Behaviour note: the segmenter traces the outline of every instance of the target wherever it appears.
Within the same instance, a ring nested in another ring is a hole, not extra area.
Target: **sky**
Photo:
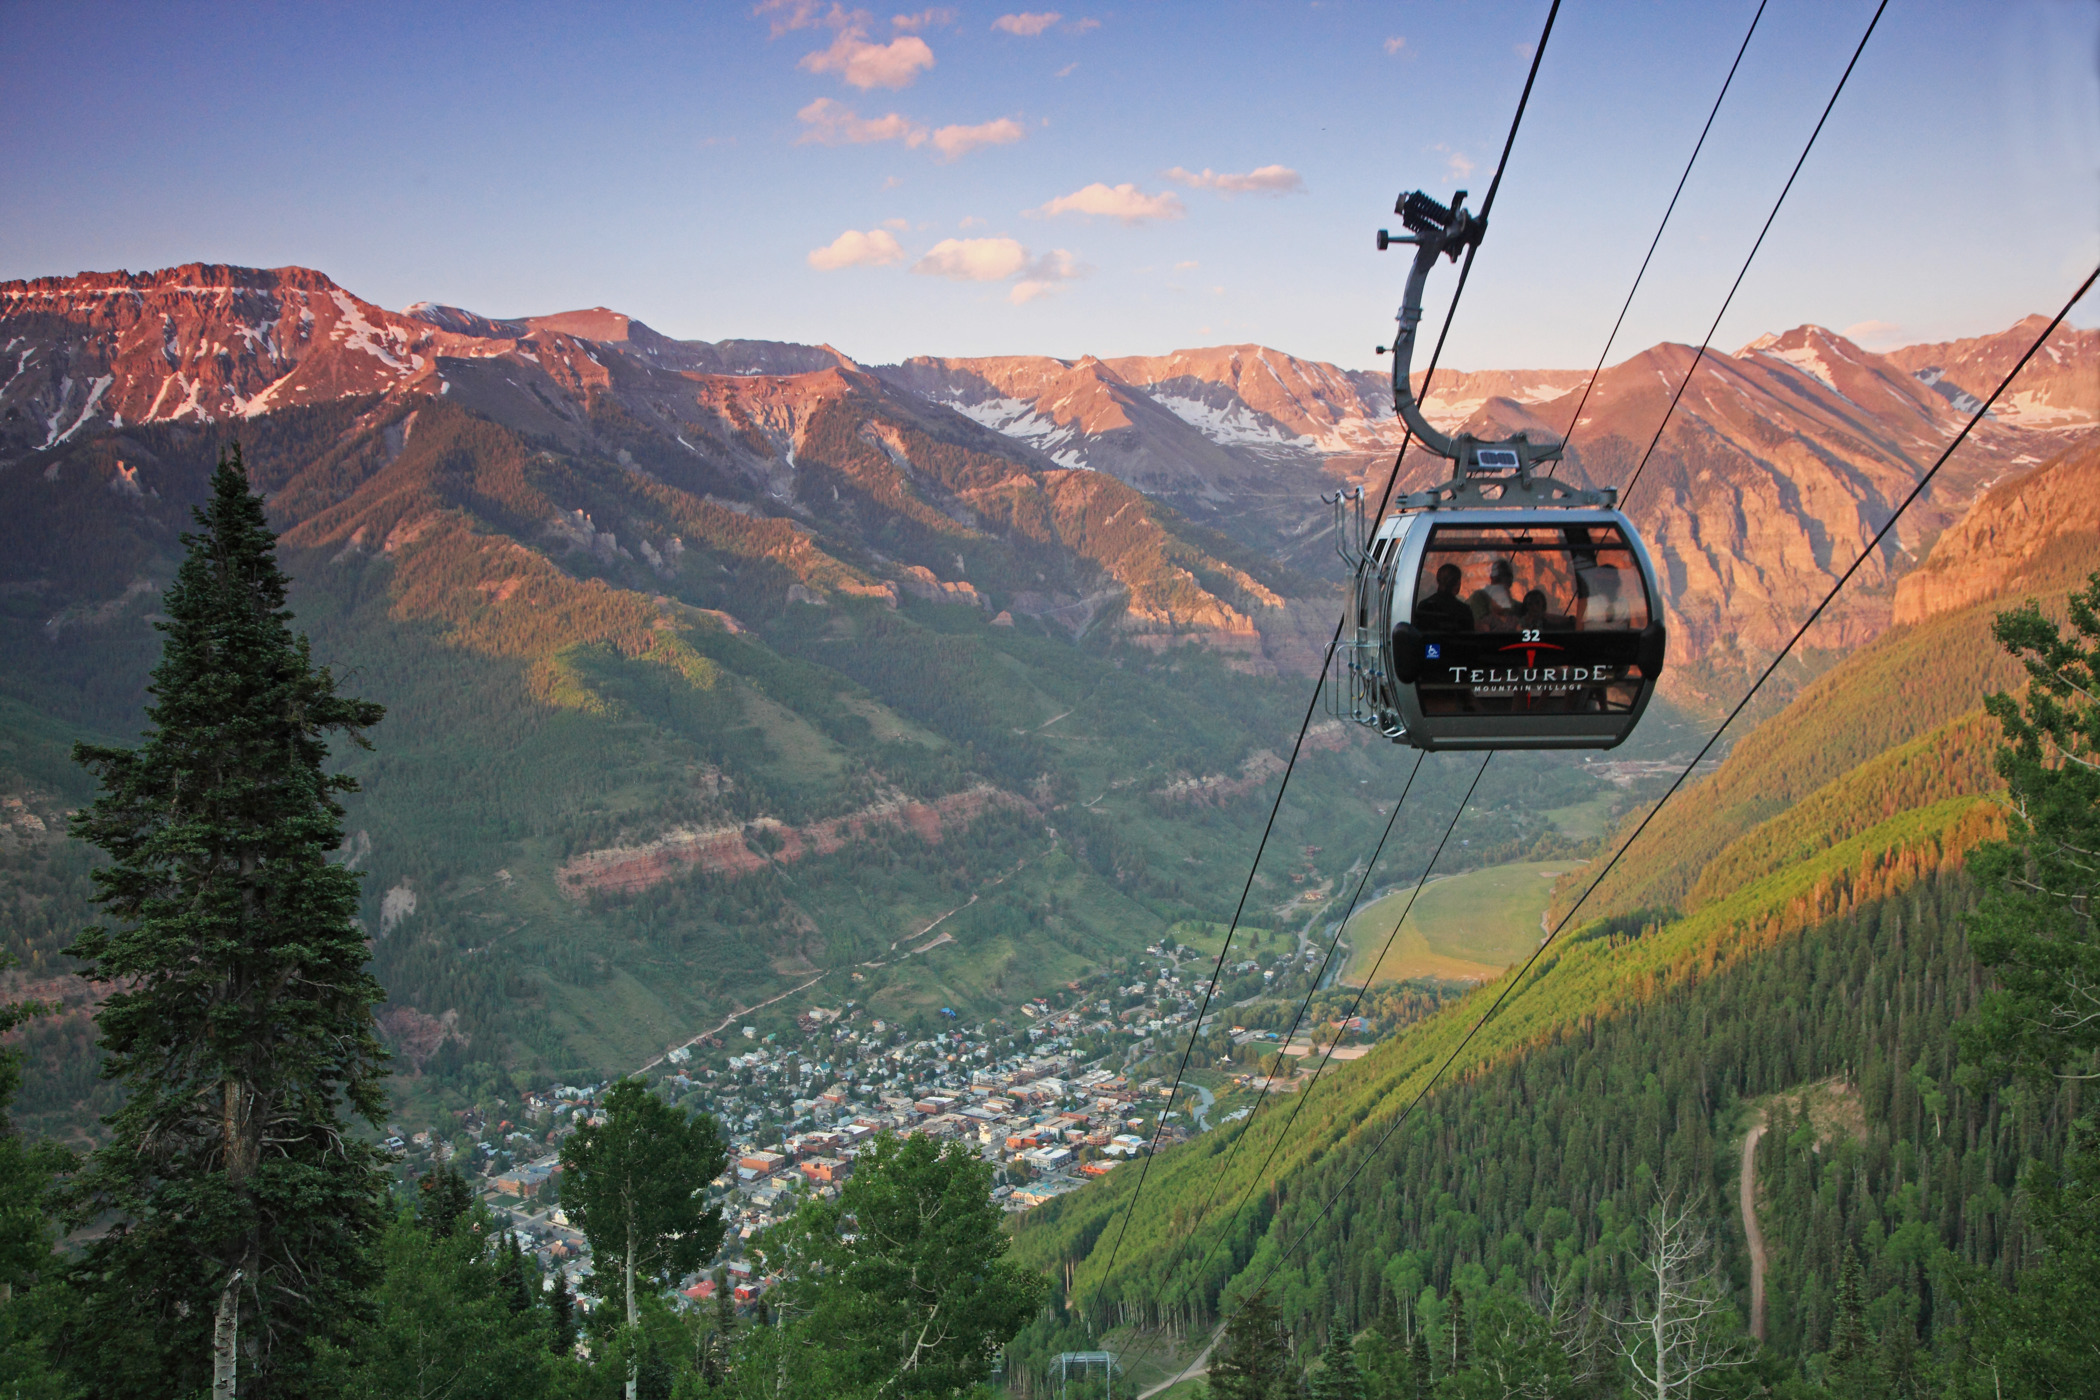
[[[1125,355],[1248,341],[1358,369],[1378,365],[1409,253],[1374,249],[1400,191],[1485,193],[1548,7],[1546,1],[1152,3],[854,8],[815,0],[664,4],[29,4],[0,0],[1,279],[206,262],[318,268],[364,299],[396,309],[426,299],[505,317],[605,304],[678,338],[828,342],[867,364],[919,355]],[[1714,339],[1722,349],[1811,321],[1876,348],[1986,333],[2057,306],[2100,259],[2100,0],[1892,0]],[[1458,368],[1586,367],[1597,359],[1757,0],[1565,0],[1443,363]],[[1874,0],[1770,0],[1611,358],[1704,335],[1874,10]],[[1454,275],[1433,278],[1430,314],[1440,320]],[[2100,326],[2100,293],[2072,318]]]

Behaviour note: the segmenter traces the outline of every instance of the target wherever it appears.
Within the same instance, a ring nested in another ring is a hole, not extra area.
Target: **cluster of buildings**
[[[910,1032],[863,1007],[813,1008],[797,1017],[796,1028],[763,1035],[752,1025],[673,1050],[654,1069],[657,1091],[688,1110],[713,1114],[730,1144],[729,1164],[711,1185],[728,1226],[723,1259],[683,1290],[694,1303],[712,1297],[717,1271],[741,1302],[762,1295],[769,1281],[753,1275],[741,1247],[757,1233],[791,1215],[806,1195],[833,1195],[851,1178],[857,1160],[880,1133],[919,1134],[962,1144],[994,1166],[992,1195],[1009,1211],[1023,1211],[1074,1188],[1163,1142],[1189,1136],[1188,1117],[1178,1109],[1161,1125],[1161,1080],[1133,1080],[1124,1068],[1153,1049],[1153,1038],[1193,1021],[1204,977],[1184,986],[1171,949],[1151,948],[1159,974],[1112,986],[1073,987],[1064,1007],[1037,998],[1006,1018],[972,1026],[951,1010]],[[522,1096],[515,1121],[467,1110],[449,1139],[425,1133],[388,1139],[414,1173],[449,1160],[480,1182],[484,1197],[549,1271],[560,1266],[588,1293],[589,1249],[558,1206],[560,1141],[599,1112],[603,1084],[558,1085]]]

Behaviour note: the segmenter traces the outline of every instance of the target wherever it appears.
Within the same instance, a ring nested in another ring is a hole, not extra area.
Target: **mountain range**
[[[85,855],[58,835],[85,790],[63,755],[74,738],[128,739],[157,644],[154,607],[213,459],[237,438],[273,515],[316,653],[391,711],[374,753],[344,760],[363,781],[344,858],[370,873],[365,916],[408,1072],[452,1085],[549,1070],[612,1070],[785,987],[910,1009],[1009,1000],[1194,921],[1226,917],[1332,624],[1340,580],[1325,492],[1383,488],[1400,440],[1382,378],[1246,344],[1135,358],[920,358],[872,367],[831,346],[674,340],[606,308],[508,319],[427,303],[387,312],[311,270],[192,266],[0,283],[0,777],[13,951],[75,1011],[37,1034],[77,1036],[95,990],[67,983],[62,946],[88,914]],[[2040,327],[2024,321],[1999,335],[1878,355],[1814,326],[1705,356],[1649,463],[1641,457],[1694,350],[1662,344],[1605,370],[1439,373],[1426,408],[1444,427],[1561,434],[1582,400],[1565,471],[1621,487],[1661,566],[1674,655],[1665,698],[1626,757],[1670,757],[1743,669],[1768,658]],[[1796,686],[1938,597],[1977,600],[2017,514],[1976,504],[2100,434],[2100,332],[2061,331],[2006,406],[1976,432],[1817,634]],[[1332,890],[1383,823],[1395,768],[1385,745],[1327,720],[1313,727],[1279,834]],[[1641,798],[1573,759],[1545,758],[1482,783],[1466,861],[1504,857],[1556,838],[1546,809]],[[1298,893],[1265,869],[1255,882],[1263,922],[1298,922]],[[87,1092],[70,1080],[24,1100],[62,1116]],[[1407,813],[1395,840],[1426,852],[1439,818]],[[1430,807],[1464,785],[1439,768],[1419,790]],[[1427,484],[1441,464],[1412,451],[1400,487]],[[950,913],[951,942],[919,949],[913,935]]]
[[[129,424],[230,422],[370,394],[392,402],[429,394],[520,431],[638,461],[727,501],[752,492],[761,509],[808,521],[821,512],[798,486],[796,456],[842,401],[854,417],[894,420],[862,441],[890,462],[857,468],[884,499],[966,523],[983,483],[917,482],[895,434],[934,423],[971,448],[1036,474],[1050,516],[1109,486],[1074,486],[1075,468],[1119,481],[1306,573],[1326,577],[1323,491],[1358,483],[1379,491],[1400,438],[1384,379],[1249,344],[1145,357],[920,359],[866,368],[835,348],[761,341],[677,342],[606,308],[503,320],[426,302],[392,313],[360,300],[316,271],[192,265],[152,274],[89,274],[0,285],[0,335],[15,363],[0,396],[0,460]],[[1759,337],[1734,355],[1706,352],[1646,472],[1643,452],[1694,355],[1690,347],[1662,344],[1606,369],[1591,387],[1577,370],[1446,372],[1428,397],[1429,417],[1448,429],[1570,437],[1569,475],[1621,487],[1659,562],[1679,654],[1708,664],[1760,662],[1873,531],[2043,323],[2031,317],[1996,335],[1874,354],[1819,326]],[[1859,592],[1813,641],[1849,648],[1886,626],[1894,581],[1988,484],[2100,425],[2100,332],[2064,328],[1861,577]],[[1020,598],[1021,609],[1089,627],[1108,592],[1129,601],[1116,624],[1130,631],[1202,636],[1229,651],[1302,670],[1320,628],[1229,575],[1176,569],[1156,540],[1137,559],[1095,549],[1097,577]],[[1440,462],[1416,451],[1401,474],[1402,490],[1432,480]],[[953,584],[935,556],[907,561]]]

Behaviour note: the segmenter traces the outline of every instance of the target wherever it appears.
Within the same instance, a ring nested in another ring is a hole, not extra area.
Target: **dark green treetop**
[[[789,1395],[947,1396],[967,1392],[987,1378],[1002,1346],[1036,1314],[1047,1292],[1047,1279],[1004,1258],[1012,1241],[990,1196],[991,1166],[959,1143],[942,1146],[923,1134],[901,1139],[885,1134],[860,1156],[836,1200],[808,1200],[789,1221],[759,1237],[757,1253],[782,1282],[769,1297],[782,1320],[778,1329],[745,1328],[735,1373],[738,1383],[763,1388],[776,1376],[787,1378]]]
[[[1227,1323],[1224,1337],[1209,1367],[1208,1386],[1216,1400],[1296,1400],[1297,1379],[1276,1306],[1264,1291],[1241,1301]]]
[[[1310,1383],[1311,1400],[1366,1400],[1365,1379],[1357,1361],[1355,1344],[1342,1317],[1338,1313],[1331,1322],[1328,1343]]]
[[[1986,893],[1968,928],[1972,949],[1997,982],[1964,1035],[1964,1050],[1989,1073],[2016,1071],[2031,1081],[2044,1081],[2100,1051],[2100,943],[2094,921],[2100,886],[2100,650],[2100,574],[2067,600],[2072,635],[2064,635],[2033,601],[1996,619],[1993,635],[2025,664],[2031,683],[2023,695],[1995,694],[1985,701],[2008,738],[1997,759],[2014,807],[2010,840],[1976,852],[1974,868]]]
[[[603,1123],[585,1126],[564,1140],[561,1151],[563,1208],[592,1247],[595,1278],[624,1282],[626,1324],[631,1328],[638,1323],[637,1283],[665,1286],[712,1260],[723,1235],[720,1207],[708,1203],[707,1187],[726,1165],[727,1153],[718,1127],[710,1116],[691,1117],[652,1094],[640,1078],[616,1082],[602,1103]]]
[[[72,1198],[78,1218],[105,1216],[115,1223],[90,1249],[80,1357],[103,1395],[187,1393],[236,1372],[244,1396],[295,1390],[312,1342],[346,1323],[369,1270],[368,1247],[383,1227],[384,1168],[377,1151],[352,1137],[352,1119],[380,1120],[385,1066],[371,1011],[384,994],[368,970],[355,874],[328,860],[342,840],[340,797],[355,781],[323,770],[332,733],[360,744],[382,707],[342,696],[291,624],[273,536],[234,447],[222,456],[180,569],[163,598],[163,656],[152,676],[147,733],[137,749],[79,745],[74,757],[101,778],[101,796],[73,820],[73,834],[112,857],[93,877],[107,924],[86,930],[71,948],[87,978],[115,988],[98,1013],[106,1076],[121,1082],[126,1098]]]
[[[435,1236],[449,1236],[471,1213],[474,1203],[472,1191],[465,1179],[457,1169],[446,1163],[419,1179],[416,1206],[416,1222]]]

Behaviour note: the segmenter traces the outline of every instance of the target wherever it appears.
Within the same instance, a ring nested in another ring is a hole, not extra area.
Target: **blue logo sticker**
[[[1426,659],[1440,659],[1441,653],[1439,645],[1431,643],[1426,648]]]

